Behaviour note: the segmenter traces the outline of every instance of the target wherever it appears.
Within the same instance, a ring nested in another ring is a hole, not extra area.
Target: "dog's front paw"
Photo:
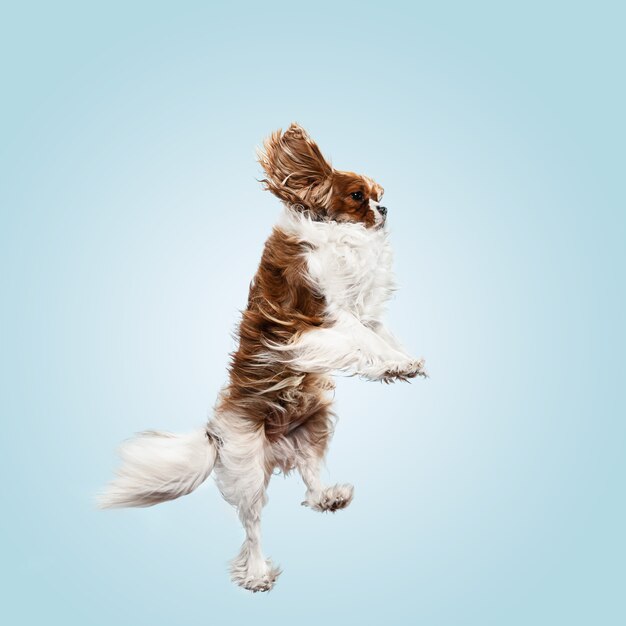
[[[395,363],[389,366],[388,367],[381,377],[381,381],[388,383],[398,380],[405,381],[414,378],[418,376],[427,377],[428,375],[425,369],[425,359],[410,359],[405,362]]]
[[[333,512],[347,507],[353,499],[354,487],[348,484],[330,486],[316,493],[307,493],[307,499],[301,503],[303,506],[307,506],[317,511],[324,512]]]

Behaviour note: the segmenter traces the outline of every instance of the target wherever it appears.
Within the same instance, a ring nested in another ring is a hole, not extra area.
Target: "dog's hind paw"
[[[265,567],[258,571],[251,571],[233,564],[231,571],[231,577],[232,581],[241,587],[254,593],[259,592],[265,592],[271,590],[281,572],[279,567],[273,566],[272,562],[268,559],[265,563]]]
[[[340,484],[323,489],[322,491],[314,493],[307,493],[307,498],[301,504],[314,510],[322,512],[333,512],[345,508],[349,505],[353,498],[354,487],[349,484]]]
[[[257,557],[253,558],[250,553],[249,542],[245,541],[238,555],[231,561],[230,572],[232,581],[242,587],[253,592],[269,591],[274,585],[281,572],[280,568],[273,565],[271,560]]]

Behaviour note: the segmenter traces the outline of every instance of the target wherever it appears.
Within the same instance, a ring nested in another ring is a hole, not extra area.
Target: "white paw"
[[[394,363],[387,365],[385,371],[380,379],[384,382],[393,382],[397,380],[406,380],[414,378],[418,376],[427,377],[428,375],[425,369],[425,359],[411,359],[404,362]]]
[[[280,568],[273,565],[270,559],[265,560],[249,558],[249,554],[245,543],[240,553],[231,563],[230,573],[232,581],[238,585],[253,592],[259,592],[271,590],[281,572]]]
[[[244,569],[240,569],[233,567],[231,570],[231,578],[234,583],[254,593],[268,591],[272,589],[277,579],[281,572],[280,568],[273,566],[270,560],[266,560],[265,567],[259,568],[255,568],[251,571]]]
[[[307,499],[301,504],[321,512],[334,512],[340,509],[347,507],[353,499],[354,487],[349,484],[340,484],[328,487],[317,493],[307,493]]]

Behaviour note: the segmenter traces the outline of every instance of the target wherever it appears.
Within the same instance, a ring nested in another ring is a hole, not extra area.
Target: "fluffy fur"
[[[174,499],[192,492],[207,478],[214,466],[216,458],[216,447],[209,444],[207,432],[204,428],[197,431],[183,435],[154,431],[145,431],[121,446],[120,455],[123,462],[116,479],[110,483],[106,491],[99,498],[100,505],[104,508],[132,506],[147,506]]]
[[[122,447],[122,468],[99,500],[102,507],[147,506],[191,493],[213,470],[221,493],[237,510],[247,536],[230,569],[233,581],[251,591],[271,590],[280,572],[264,555],[261,546],[260,518],[270,477],[276,468],[286,472],[297,468],[307,488],[303,504],[317,511],[335,511],[347,507],[354,496],[351,484],[324,486],[319,473],[333,429],[331,373],[338,371],[376,381],[392,382],[426,375],[422,360],[411,358],[382,322],[386,302],[395,288],[392,272],[392,254],[385,225],[387,209],[379,204],[384,190],[370,178],[334,169],[302,127],[292,124],[286,132],[273,132],[258,155],[266,174],[263,185],[285,203],[285,212],[266,243],[258,271],[250,286],[248,302],[239,327],[239,344],[231,359],[228,383],[221,392],[212,418],[204,430],[183,436],[154,432],[143,433]]]

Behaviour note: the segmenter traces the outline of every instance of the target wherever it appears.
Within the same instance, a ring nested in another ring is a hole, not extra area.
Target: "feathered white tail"
[[[217,452],[214,442],[207,437],[206,431],[203,429],[184,435],[153,431],[142,432],[122,445],[120,453],[123,463],[116,477],[97,498],[99,508],[128,507],[146,507],[191,493],[206,479],[212,470],[217,456]]]

